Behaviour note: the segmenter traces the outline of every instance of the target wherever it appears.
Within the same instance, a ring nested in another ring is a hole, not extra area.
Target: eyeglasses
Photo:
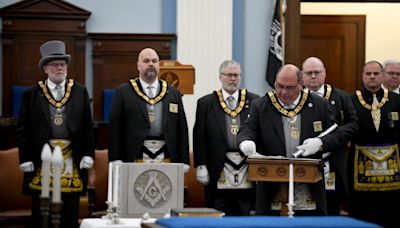
[[[64,63],[50,63],[46,65],[56,68],[61,67],[63,68],[68,64]]]
[[[239,77],[240,75],[241,74],[233,73],[222,73],[222,75],[224,75],[228,77],[234,77],[235,79]]]
[[[284,89],[288,91],[293,91],[297,88],[298,82],[296,85],[290,86],[285,86],[278,83],[275,83],[275,89],[280,90],[284,90]]]
[[[384,72],[388,75],[394,77],[400,77],[400,72],[395,72],[389,71],[391,72]]]
[[[305,75],[310,77],[314,74],[316,76],[320,75],[322,72],[323,71],[303,71],[303,72]]]

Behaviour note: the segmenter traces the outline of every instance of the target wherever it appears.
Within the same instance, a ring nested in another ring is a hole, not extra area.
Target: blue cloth
[[[241,217],[224,217],[220,218],[212,217],[174,217],[166,219],[160,219],[155,223],[167,227],[186,227],[193,228],[197,227],[201,228],[222,227],[246,227],[244,228],[252,227],[256,228],[257,227],[361,227],[365,228],[370,227],[380,227],[378,225],[366,222],[349,217],[341,216],[306,216],[290,218],[278,216],[245,216]]]
[[[110,110],[111,105],[115,91],[114,89],[104,89],[103,92],[103,101],[102,105],[103,109],[103,121],[107,123],[109,122],[109,118]]]
[[[28,86],[12,86],[12,115],[14,118],[18,118],[19,117],[20,105],[22,97],[23,94],[26,89],[28,89]]]

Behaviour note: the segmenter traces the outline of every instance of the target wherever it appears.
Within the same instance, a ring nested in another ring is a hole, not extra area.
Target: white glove
[[[314,154],[320,150],[323,144],[321,139],[317,137],[315,138],[309,138],[305,140],[304,141],[302,145],[298,146],[297,147],[298,150],[303,150],[302,155],[304,157],[306,157]]]
[[[241,142],[239,146],[240,150],[247,156],[251,156],[252,154],[256,152],[256,146],[254,142],[250,140],[246,140],[242,142]]]
[[[30,162],[25,162],[21,164],[19,165],[21,166],[19,166],[22,171],[25,172],[33,172],[34,170],[34,166],[33,162],[29,161]]]
[[[189,171],[190,169],[190,165],[184,164],[183,163],[184,167],[184,173],[190,172]]]
[[[83,156],[83,157],[80,163],[80,169],[87,169],[92,168],[94,162],[92,158],[89,156]]]
[[[201,165],[197,167],[196,172],[196,179],[201,183],[204,185],[207,185],[209,182],[209,174],[207,169],[205,165]]]
[[[113,166],[114,165],[117,164],[121,164],[122,162],[122,160],[116,160],[112,161]]]

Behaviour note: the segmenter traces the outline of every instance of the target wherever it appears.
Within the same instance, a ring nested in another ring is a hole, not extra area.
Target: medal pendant
[[[237,135],[238,131],[239,131],[239,127],[237,123],[237,120],[236,119],[232,119],[231,128],[231,134],[233,135]]]
[[[239,129],[238,125],[231,125],[231,134],[233,135],[237,135],[237,134],[239,130]]]
[[[63,122],[61,111],[61,109],[59,108],[57,108],[54,118],[54,121],[55,125],[61,125]]]
[[[152,104],[149,108],[148,114],[149,116],[149,122],[152,123],[155,121],[155,114],[154,107]]]
[[[292,130],[291,128],[290,134],[291,132],[291,137],[294,139],[299,139],[300,134],[298,129],[297,128],[293,128]]]

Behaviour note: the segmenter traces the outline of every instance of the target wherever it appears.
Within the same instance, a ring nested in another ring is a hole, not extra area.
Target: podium
[[[140,219],[145,212],[149,213],[151,217],[163,217],[172,208],[183,208],[184,188],[184,179],[183,164],[173,163],[122,163],[120,166],[119,189],[118,194],[119,194],[118,201],[119,209],[118,213],[121,218],[129,218],[140,217]]]
[[[160,60],[160,69],[159,78],[167,81],[170,85],[179,89],[182,94],[193,94],[193,87],[195,83],[195,68],[191,65],[184,65],[175,60]]]
[[[281,208],[281,215],[288,215],[288,187],[287,183],[289,182],[289,166],[291,162],[293,165],[293,182],[298,183],[316,183],[323,179],[321,166],[322,164],[320,160],[316,159],[279,159],[257,158],[247,158],[248,168],[248,180],[253,181],[276,182],[281,182],[281,192],[280,192],[282,201]]]

